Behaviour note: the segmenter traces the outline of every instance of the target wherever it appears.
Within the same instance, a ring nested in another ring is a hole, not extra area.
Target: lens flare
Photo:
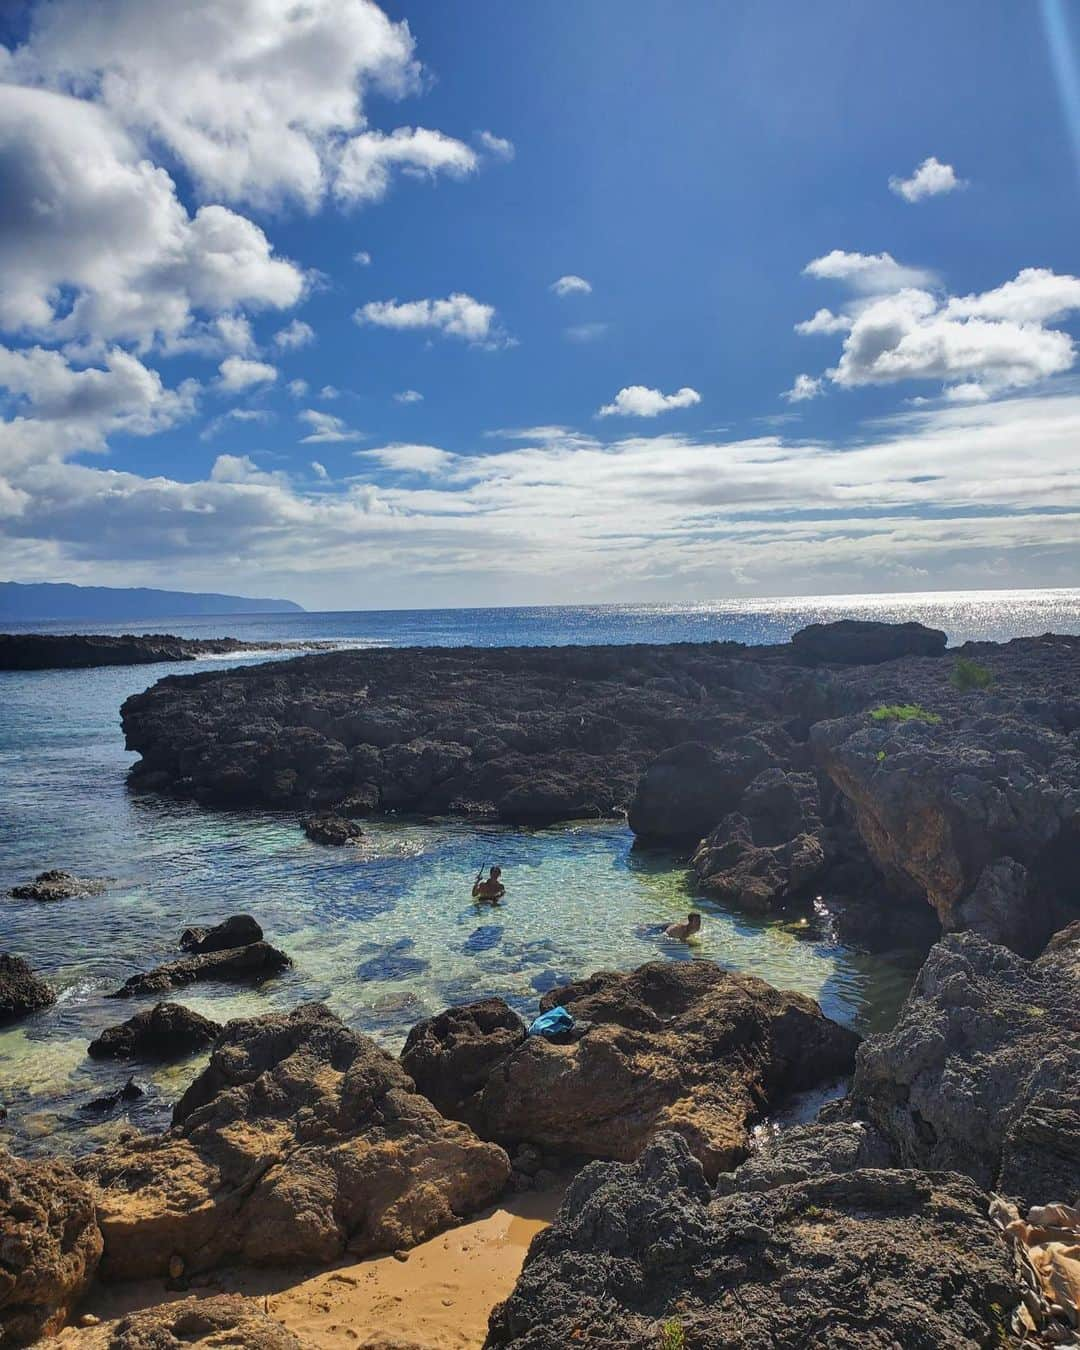
[[[1072,145],[1078,171],[1080,175],[1080,74],[1075,46],[1070,35],[1064,0],[1040,0],[1040,8],[1050,56],[1067,129]]]

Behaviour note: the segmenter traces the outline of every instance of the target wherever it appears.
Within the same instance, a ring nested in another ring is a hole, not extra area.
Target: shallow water
[[[863,1031],[890,1024],[918,965],[919,953],[865,954],[830,939],[828,925],[812,917],[789,924],[763,921],[694,896],[685,866],[670,853],[637,850],[626,826],[592,822],[534,831],[453,820],[371,820],[360,848],[333,849],[308,842],[292,815],[205,812],[193,805],[127,794],[123,779],[133,757],[123,749],[118,713],[123,698],[173,670],[195,671],[215,662],[178,666],[0,674],[0,769],[3,852],[0,858],[0,893],[48,866],[112,879],[102,895],[50,904],[0,899],[0,947],[22,955],[60,991],[56,1006],[0,1034],[0,1099],[9,1109],[4,1128],[17,1150],[84,1149],[121,1127],[122,1119],[90,1124],[78,1107],[127,1078],[126,1067],[89,1061],[85,1045],[105,1027],[132,1015],[147,1000],[111,1001],[103,996],[131,974],[176,957],[180,931],[239,912],[253,912],[271,940],[293,956],[294,969],[256,989],[202,983],[179,994],[184,1003],[219,1021],[318,999],[395,1051],[414,1022],[451,1004],[497,993],[528,1016],[548,987],[602,968],[626,969],[649,959],[708,957],[819,999],[827,1013]],[[136,1072],[148,1095],[130,1110],[135,1123],[159,1127],[197,1065]],[[476,869],[497,859],[505,869],[509,896],[499,908],[478,907],[468,897]],[[692,949],[657,936],[656,930],[693,906],[707,914],[702,941]]]

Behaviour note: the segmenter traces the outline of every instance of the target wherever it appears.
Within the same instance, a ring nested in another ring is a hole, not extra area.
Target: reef
[[[24,670],[69,669],[119,665],[132,665],[192,661],[207,657],[254,651],[323,650],[333,645],[325,642],[247,642],[230,637],[213,639],[189,639],[166,634],[127,634],[116,636],[93,634],[0,634],[0,670]]]

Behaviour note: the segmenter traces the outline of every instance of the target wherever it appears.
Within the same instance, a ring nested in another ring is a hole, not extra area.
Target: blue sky
[[[383,4],[357,0],[194,0],[184,7],[158,0],[42,0],[0,18],[0,477],[0,573],[15,578],[278,592],[315,608],[620,600],[1074,584],[1080,548],[1080,389],[1075,380],[1080,119],[1076,90],[1080,7],[1058,0],[1017,3],[733,3]]]

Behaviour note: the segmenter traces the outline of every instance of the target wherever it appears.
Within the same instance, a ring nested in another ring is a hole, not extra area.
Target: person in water
[[[687,942],[700,931],[702,923],[701,913],[696,912],[690,912],[685,921],[673,923],[664,929],[664,936],[677,940]]]
[[[483,902],[495,904],[505,896],[505,887],[501,882],[501,868],[497,866],[491,866],[487,879],[482,879],[482,869],[478,874],[472,889],[473,898]]]

